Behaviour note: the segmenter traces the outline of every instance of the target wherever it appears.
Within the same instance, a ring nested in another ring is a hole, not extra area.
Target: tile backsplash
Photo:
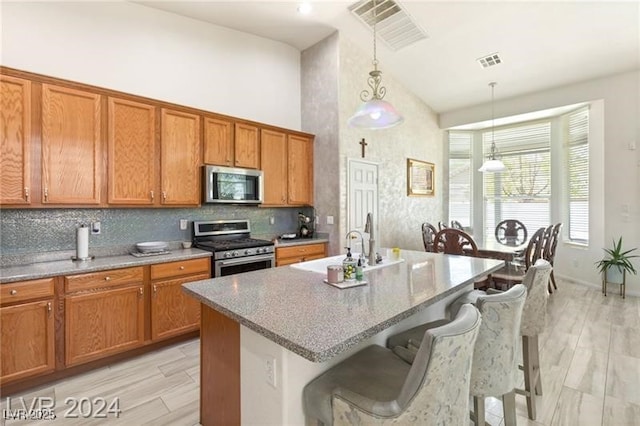
[[[90,254],[112,252],[116,254],[120,252],[126,253],[135,243],[143,241],[190,241],[192,232],[192,220],[205,220],[249,219],[251,223],[252,237],[270,239],[285,233],[296,232],[298,224],[298,211],[313,217],[313,208],[265,208],[249,206],[233,206],[205,205],[200,208],[168,209],[4,209],[0,210],[0,265],[6,265],[44,260],[53,260],[67,258],[70,251],[75,251],[76,237],[76,228],[82,224],[88,225],[99,220],[101,224],[101,235],[90,235],[89,244]],[[179,230],[180,219],[188,220],[187,230]],[[275,224],[269,224],[272,217]]]

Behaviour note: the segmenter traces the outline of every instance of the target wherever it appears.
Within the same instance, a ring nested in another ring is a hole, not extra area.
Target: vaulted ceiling
[[[395,51],[379,39],[378,56],[381,70],[392,75],[437,112],[446,112],[488,102],[490,95],[489,82],[496,81],[495,99],[498,100],[640,68],[640,2],[634,1],[500,1],[438,1],[398,0],[399,6],[428,37]],[[373,49],[371,28],[355,17],[348,8],[356,2],[322,0],[310,2],[313,9],[307,16],[297,13],[298,1],[254,1],[140,1],[136,3],[282,42],[303,50],[337,30],[371,54]],[[498,52],[502,61],[499,65],[483,69],[476,59]],[[388,0],[376,0],[377,4]]]

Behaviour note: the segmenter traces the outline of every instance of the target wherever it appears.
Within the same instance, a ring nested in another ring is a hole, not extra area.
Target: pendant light
[[[506,170],[506,167],[502,161],[496,158],[497,156],[497,150],[495,145],[494,128],[494,89],[497,82],[492,82],[488,84],[491,88],[491,116],[492,120],[491,135],[491,143],[490,154],[488,158],[484,163],[477,171],[484,172],[493,172],[498,173]]]
[[[373,63],[374,69],[369,72],[368,84],[371,89],[371,93],[366,89],[360,93],[360,98],[364,103],[360,106],[356,112],[348,121],[349,126],[362,128],[375,129],[382,129],[392,127],[403,122],[403,118],[389,102],[383,100],[386,93],[386,88],[381,85],[381,72],[377,68],[378,63],[376,53],[376,25],[377,21],[376,0],[374,0],[372,9],[373,11]]]

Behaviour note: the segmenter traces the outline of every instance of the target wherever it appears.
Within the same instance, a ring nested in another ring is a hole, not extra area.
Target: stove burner
[[[270,241],[246,237],[244,238],[218,240],[206,240],[196,241],[196,246],[207,249],[212,249],[213,252],[220,251],[247,248],[270,246],[274,243]]]

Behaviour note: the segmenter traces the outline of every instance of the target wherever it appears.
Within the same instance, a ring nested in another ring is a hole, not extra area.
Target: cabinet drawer
[[[300,245],[288,247],[280,247],[276,249],[278,258],[295,257],[302,256],[306,257],[314,255],[325,255],[325,243],[315,243],[317,244]]]
[[[71,292],[87,290],[99,288],[106,288],[143,281],[143,267],[135,267],[131,268],[117,269],[93,273],[70,276],[65,276],[65,292],[69,293]]]
[[[46,297],[52,297],[54,293],[54,281],[51,277],[46,279],[34,280],[0,285],[0,294],[1,298],[0,302],[4,305],[9,303],[18,302]]]
[[[191,260],[179,261],[153,265],[151,265],[151,280],[167,278],[200,273],[210,273],[210,264],[211,262],[209,258],[200,258]]]

